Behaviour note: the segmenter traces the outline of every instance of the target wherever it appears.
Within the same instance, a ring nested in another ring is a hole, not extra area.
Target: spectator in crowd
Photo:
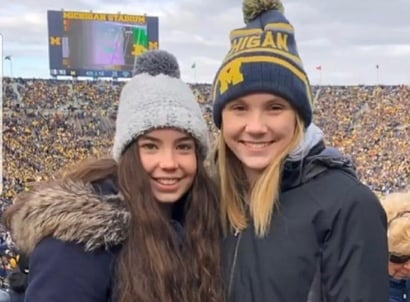
[[[381,201],[386,212],[388,221],[388,238],[389,252],[390,256],[388,265],[390,278],[390,297],[389,302],[401,302],[410,301],[410,190],[403,192],[396,192],[388,195]]]
[[[18,196],[15,202],[6,212],[6,226],[10,228],[17,247],[30,257],[30,279],[25,298],[25,302],[50,301],[102,302],[111,301],[215,302],[222,301],[221,281],[219,277],[219,249],[220,241],[217,200],[214,184],[206,173],[203,163],[209,145],[207,127],[191,89],[181,81],[178,64],[174,56],[164,51],[149,51],[138,57],[135,77],[124,86],[121,93],[112,153],[114,159],[106,158],[82,164],[62,174],[62,178],[33,186],[29,191]]]
[[[0,272],[0,277],[1,279],[5,279],[7,277],[9,270],[10,272],[10,267],[9,260],[7,255],[1,255]]]
[[[17,270],[13,272],[8,276],[10,302],[24,302],[25,300],[25,293],[28,283],[28,275],[23,272]]]
[[[25,296],[25,291],[27,287],[28,283],[28,258],[24,256],[17,255],[9,260],[10,264],[14,259],[16,262],[15,267],[8,273],[6,278],[2,280],[2,285],[0,291],[0,302],[24,302]]]
[[[16,255],[17,263],[17,267],[18,271],[22,272],[23,273],[28,275],[29,273],[29,257],[26,255],[22,253],[18,253],[17,257]]]
[[[386,216],[375,194],[358,180],[348,159],[335,148],[326,148],[323,139],[323,132],[312,123],[312,96],[308,79],[297,51],[293,27],[284,16],[282,3],[276,0],[267,1],[245,0],[243,8],[246,27],[231,31],[231,47],[215,77],[212,93],[214,99],[213,116],[216,126],[221,129],[216,158],[221,190],[222,223],[227,236],[223,242],[223,272],[228,302],[308,301],[357,302],[361,301],[384,302],[388,300],[388,288],[386,224]]]

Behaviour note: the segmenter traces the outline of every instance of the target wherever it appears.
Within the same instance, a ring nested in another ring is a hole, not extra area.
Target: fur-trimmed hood
[[[63,182],[54,182],[35,187],[31,190],[18,196],[15,203],[23,203],[21,207],[11,218],[11,233],[16,245],[22,252],[30,254],[38,243],[44,238],[50,236],[60,240],[84,244],[86,250],[93,250],[101,247],[106,248],[120,244],[126,239],[130,216],[124,204],[121,194],[99,194],[93,185],[79,182],[67,181]]]

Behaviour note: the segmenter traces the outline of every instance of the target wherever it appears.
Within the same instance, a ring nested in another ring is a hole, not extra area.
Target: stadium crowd
[[[3,191],[1,197],[1,207],[7,206],[17,192],[24,190],[27,183],[48,178],[62,167],[92,155],[96,156],[106,154],[111,143],[119,95],[123,82],[25,79],[3,78]],[[358,174],[363,181],[379,194],[384,194],[405,189],[409,185],[410,169],[410,86],[313,86],[315,102],[315,121],[324,131],[328,142],[348,154],[352,154]],[[209,124],[211,137],[215,135],[216,131],[212,123],[212,110],[209,84],[191,84]]]

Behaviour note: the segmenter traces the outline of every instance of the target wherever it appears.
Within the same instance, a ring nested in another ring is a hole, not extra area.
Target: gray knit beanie
[[[174,55],[162,50],[152,50],[144,53],[137,58],[135,75],[123,88],[120,95],[113,149],[113,158],[118,162],[125,149],[136,139],[141,135],[151,130],[162,128],[173,128],[185,131],[196,139],[201,154],[205,159],[209,146],[208,129],[197,100],[189,86],[180,79],[180,73],[178,63]]]

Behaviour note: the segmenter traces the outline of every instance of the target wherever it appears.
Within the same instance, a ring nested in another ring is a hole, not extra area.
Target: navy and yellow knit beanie
[[[281,0],[243,0],[243,13],[246,26],[235,30],[230,33],[231,47],[216,75],[212,86],[213,108],[213,118],[217,127],[221,128],[222,118],[222,111],[227,103],[239,97],[254,93],[270,93],[278,95],[286,99],[295,108],[302,118],[306,129],[312,121],[312,96],[308,76],[304,70],[302,61],[298,54],[295,38],[294,29],[283,14],[284,10]]]

